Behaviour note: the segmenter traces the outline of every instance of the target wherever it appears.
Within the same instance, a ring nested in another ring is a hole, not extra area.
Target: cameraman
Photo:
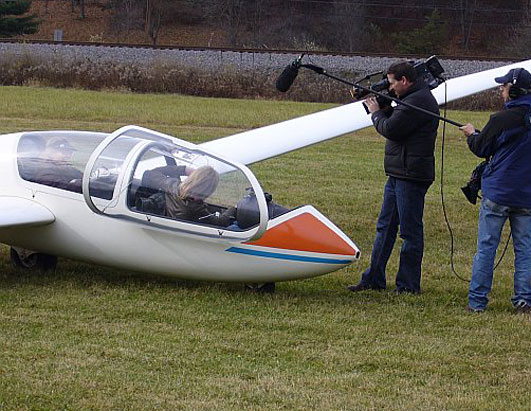
[[[483,197],[480,209],[478,231],[478,249],[473,261],[472,274],[469,291],[467,312],[483,312],[486,308],[493,278],[493,265],[503,225],[509,219],[512,232],[515,256],[514,295],[511,300],[516,312],[531,313],[531,127],[531,74],[525,69],[511,69],[505,76],[494,78],[500,85],[501,94],[505,102],[505,110],[493,114],[481,132],[476,132],[472,123],[461,127],[471,151],[479,157],[491,159],[483,173],[481,181]]]
[[[374,125],[379,134],[386,138],[384,168],[388,179],[385,186],[383,202],[376,226],[376,236],[373,246],[370,267],[363,273],[359,283],[348,287],[350,291],[356,292],[369,289],[381,290],[386,288],[386,266],[394,245],[399,226],[403,243],[400,254],[400,262],[396,280],[396,292],[420,293],[421,267],[423,252],[423,212],[425,195],[435,176],[435,168],[434,149],[439,121],[435,118],[403,105],[381,107],[375,97],[370,97],[365,101]],[[398,62],[391,65],[387,71],[390,94],[394,94],[403,101],[430,111],[439,115],[438,104],[427,86],[421,80],[417,81],[417,74],[413,65],[407,62]]]

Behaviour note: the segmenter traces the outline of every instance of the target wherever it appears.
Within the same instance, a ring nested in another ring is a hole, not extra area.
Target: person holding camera
[[[400,104],[395,107],[387,106],[382,108],[375,97],[369,97],[365,102],[375,128],[386,139],[384,165],[385,172],[388,177],[384,192],[383,202],[376,226],[376,237],[373,245],[370,265],[363,274],[359,283],[348,287],[349,291],[356,292],[369,289],[382,290],[386,288],[386,266],[391,253],[400,227],[400,236],[403,240],[398,271],[396,278],[396,293],[420,293],[421,267],[424,246],[423,235],[423,215],[425,195],[435,176],[435,162],[434,155],[435,143],[439,122],[436,118]],[[439,110],[437,102],[424,82],[417,78],[417,73],[413,65],[408,62],[398,62],[391,65],[387,71],[390,92],[403,101],[437,114]]]
[[[515,252],[514,294],[511,300],[516,312],[531,313],[531,127],[531,74],[523,68],[514,68],[505,75],[494,80],[501,85],[500,91],[505,103],[505,109],[492,115],[481,132],[477,132],[472,124],[467,124],[460,128],[466,137],[469,148],[476,156],[490,160],[482,173],[481,182],[482,198],[479,215],[477,250],[473,261],[472,274],[469,290],[467,312],[481,312],[485,310],[488,302],[488,295],[492,286],[494,261],[501,234],[505,221],[509,218]]]

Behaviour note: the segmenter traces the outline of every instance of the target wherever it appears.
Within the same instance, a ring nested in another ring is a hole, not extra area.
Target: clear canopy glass
[[[124,195],[127,207],[134,215],[160,217],[171,220],[229,229],[237,232],[260,224],[260,211],[257,203],[250,223],[243,228],[236,223],[236,205],[243,199],[253,195],[254,191],[261,189],[250,171],[204,151],[192,144],[174,139],[146,129],[132,128],[108,137],[95,152],[87,166],[90,172],[88,197],[109,199],[105,204],[96,200],[92,204],[100,212],[113,214],[112,210]],[[113,186],[121,178],[120,190]],[[114,187],[114,192],[105,191],[107,187]]]

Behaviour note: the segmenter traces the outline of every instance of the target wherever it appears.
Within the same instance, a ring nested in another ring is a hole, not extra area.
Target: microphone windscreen
[[[290,88],[298,74],[298,67],[293,64],[289,64],[283,71],[278,78],[276,82],[276,89],[281,92],[286,92]]]

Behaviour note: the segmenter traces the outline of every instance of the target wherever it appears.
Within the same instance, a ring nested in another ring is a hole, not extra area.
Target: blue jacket
[[[492,115],[488,123],[481,132],[472,134],[468,139],[468,144],[471,150],[480,157],[491,159],[482,176],[482,192],[485,197],[494,202],[501,205],[518,208],[531,208],[531,129],[525,119],[531,112],[531,94],[507,102],[504,110]]]

